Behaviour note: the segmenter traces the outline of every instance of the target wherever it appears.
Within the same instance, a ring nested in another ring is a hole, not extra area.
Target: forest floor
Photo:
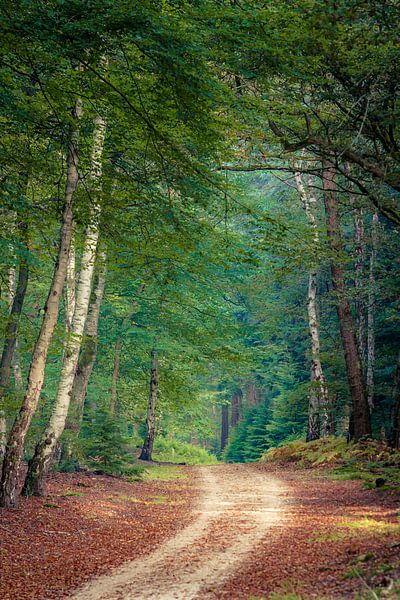
[[[0,597],[4,600],[47,600],[71,597],[75,600],[183,599],[242,600],[285,597],[290,598],[356,598],[358,593],[365,593],[365,598],[375,598],[369,587],[385,587],[385,598],[399,598],[391,589],[392,581],[400,577],[400,545],[397,497],[391,493],[364,489],[357,481],[333,481],[322,471],[299,470],[261,465],[223,465],[195,467],[151,467],[151,479],[134,483],[91,474],[55,474],[49,482],[46,497],[22,500],[19,510],[0,511]]]

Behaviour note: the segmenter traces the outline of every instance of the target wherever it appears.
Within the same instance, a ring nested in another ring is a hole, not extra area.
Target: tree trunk
[[[242,391],[240,390],[236,390],[233,395],[232,397],[231,404],[231,426],[232,428],[236,427],[239,421],[240,415],[240,411],[242,400]]]
[[[325,207],[327,218],[327,231],[329,247],[334,255],[331,266],[332,280],[333,287],[336,293],[337,310],[341,336],[352,403],[352,410],[354,425],[354,438],[357,440],[363,437],[371,435],[371,428],[370,413],[364,384],[361,361],[349,303],[346,293],[345,278],[340,256],[342,249],[342,245],[340,229],[340,221],[336,199],[335,170],[331,167],[326,167],[323,180]]]
[[[368,328],[367,341],[367,389],[368,403],[371,409],[374,405],[374,381],[375,359],[375,325],[374,321],[376,296],[375,291],[375,267],[377,255],[377,228],[379,220],[378,214],[374,213],[372,221],[371,236],[371,250],[369,270],[369,283],[368,300],[367,323]]]
[[[0,505],[4,507],[17,507],[17,497],[16,492],[25,438],[38,403],[44,380],[45,366],[49,347],[57,321],[59,306],[65,280],[73,227],[73,216],[72,212],[73,198],[78,182],[78,173],[77,169],[78,159],[77,151],[78,133],[77,125],[71,136],[68,152],[67,163],[67,177],[64,201],[64,207],[57,262],[54,269],[52,282],[47,299],[41,329],[33,353],[29,371],[27,389],[21,408],[10,433],[5,456],[3,461],[0,497]],[[81,103],[77,101],[74,111],[76,121],[81,117]]]
[[[97,278],[94,284],[90,304],[86,321],[84,337],[72,388],[70,407],[65,429],[70,430],[77,437],[79,434],[83,416],[84,406],[88,385],[95,362],[96,358],[98,342],[98,324],[101,305],[104,293],[106,277],[106,252],[102,250],[99,254],[100,265],[98,269]]]
[[[158,378],[158,369],[157,354],[154,347],[151,352],[150,388],[148,402],[146,424],[146,433],[144,442],[141,453],[139,457],[140,460],[151,461],[155,436],[156,422],[156,405],[159,379]]]
[[[18,328],[27,287],[29,272],[28,266],[26,261],[22,259],[19,269],[18,281],[15,286],[15,278],[10,287],[10,309],[9,318],[5,333],[5,338],[3,350],[0,362],[0,408],[3,404],[5,395],[10,384],[11,376],[11,372],[14,362],[15,352],[17,345]],[[6,446],[6,438],[7,424],[5,411],[0,409],[0,459],[4,457]]]
[[[229,432],[229,406],[225,404],[221,406],[221,438],[220,442],[221,453],[225,448],[227,443]]]
[[[306,440],[310,441],[324,437],[333,433],[333,428],[327,387],[320,356],[320,336],[317,306],[317,279],[318,273],[316,265],[312,263],[309,275],[307,304],[309,328],[311,343],[311,388],[309,393],[308,424]],[[309,191],[305,189],[300,172],[295,172],[296,186],[303,203],[308,221],[313,234],[313,242],[317,251],[320,242],[316,218],[316,210],[317,200],[310,184]]]
[[[119,333],[115,344],[114,361],[113,371],[112,376],[111,393],[111,397],[110,410],[112,414],[116,414],[117,400],[117,386],[119,375],[120,366],[121,344],[121,336]]]
[[[65,308],[65,316],[66,330],[68,334],[71,332],[72,324],[76,301],[75,296],[76,270],[76,253],[74,240],[72,240],[69,254],[69,258],[67,268],[65,298],[64,302]]]
[[[101,190],[101,176],[102,166],[101,161],[104,144],[105,132],[105,123],[101,117],[97,115],[95,122],[91,163],[91,178],[94,182],[93,189],[93,203],[89,223],[86,230],[84,246],[82,254],[79,277],[76,292],[76,304],[71,329],[71,334],[66,339],[56,399],[50,419],[40,440],[36,446],[34,455],[29,464],[23,490],[23,495],[42,495],[43,491],[44,480],[50,466],[54,450],[64,429],[69,407],[76,369],[89,305],[99,232],[99,219],[100,211],[99,198]]]
[[[357,338],[359,349],[360,357],[362,365],[366,364],[366,327],[364,289],[365,252],[365,240],[364,231],[363,212],[361,208],[356,208],[354,215],[355,239],[355,253],[356,257],[355,268],[355,279],[356,299],[355,303],[357,318]]]
[[[399,353],[397,365],[394,378],[394,399],[393,414],[392,429],[391,444],[395,449],[400,449],[400,355]]]

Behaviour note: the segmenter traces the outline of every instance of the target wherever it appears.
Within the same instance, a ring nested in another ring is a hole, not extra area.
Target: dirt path
[[[283,516],[282,501],[285,486],[279,479],[267,473],[257,472],[247,465],[220,465],[211,467],[198,467],[202,477],[202,490],[195,521],[172,538],[162,544],[151,554],[141,559],[129,562],[109,575],[95,579],[72,596],[73,600],[160,600],[207,598],[208,594],[203,588],[211,589],[213,585],[220,585],[231,576],[266,534],[268,529],[279,522]]]

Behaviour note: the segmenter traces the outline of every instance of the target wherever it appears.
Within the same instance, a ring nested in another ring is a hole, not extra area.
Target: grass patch
[[[141,479],[150,481],[153,480],[165,481],[169,481],[181,479],[187,479],[187,475],[183,471],[183,469],[178,466],[170,465],[149,465],[145,470]]]
[[[62,494],[60,494],[60,497],[80,497],[84,496],[84,493],[80,491],[69,490]]]

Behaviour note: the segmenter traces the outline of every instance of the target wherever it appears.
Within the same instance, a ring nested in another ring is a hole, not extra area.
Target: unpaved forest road
[[[281,481],[267,473],[258,472],[247,465],[217,465],[209,467],[198,467],[203,482],[195,520],[179,533],[156,548],[153,553],[143,558],[129,562],[109,575],[100,577],[87,584],[72,596],[72,600],[172,600],[207,599],[207,589],[226,580],[266,534],[268,529],[282,520],[284,486]]]

